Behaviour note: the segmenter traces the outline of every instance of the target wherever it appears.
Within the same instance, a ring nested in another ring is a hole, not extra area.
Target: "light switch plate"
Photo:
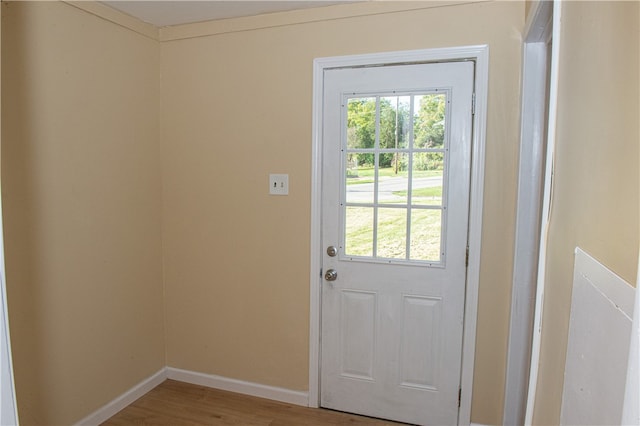
[[[272,195],[288,195],[289,191],[289,182],[288,178],[289,178],[288,174],[269,174],[269,193]]]

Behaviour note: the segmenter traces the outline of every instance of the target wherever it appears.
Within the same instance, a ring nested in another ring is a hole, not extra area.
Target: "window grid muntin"
[[[342,124],[341,166],[343,182],[341,186],[341,202],[340,227],[342,231],[341,240],[341,260],[347,260],[380,263],[416,263],[429,266],[444,267],[446,254],[445,246],[446,240],[446,214],[448,198],[448,186],[450,123],[450,110],[451,88],[438,88],[429,90],[380,92],[374,93],[349,93],[343,95],[341,120]],[[443,95],[445,100],[444,127],[444,138],[441,148],[414,148],[415,138],[414,132],[415,126],[415,96]],[[443,153],[443,163],[441,205],[421,205],[412,203],[413,169],[414,153]],[[380,99],[388,96],[410,96],[409,131],[409,139],[408,148],[380,148]],[[411,259],[411,213],[413,209],[422,210],[440,210],[440,245],[439,260]],[[381,153],[404,153],[408,154],[407,175],[407,204],[391,204],[379,202],[379,162]],[[406,224],[405,259],[377,257],[378,231],[378,211],[379,207],[403,209],[407,210]],[[346,137],[349,100],[356,99],[367,100],[375,97],[375,139],[373,148],[347,148]],[[346,164],[347,154],[373,154],[374,160],[374,203],[360,203],[346,202],[347,183]],[[347,254],[344,250],[346,246],[346,207],[367,207],[373,209],[373,233],[372,250],[373,256],[360,256]]]

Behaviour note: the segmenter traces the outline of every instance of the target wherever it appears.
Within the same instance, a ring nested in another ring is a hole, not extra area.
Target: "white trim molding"
[[[98,425],[104,422],[160,384],[167,379],[166,367],[162,369],[146,379],[142,381],[121,395],[76,423],[76,425],[89,426]]]
[[[516,425],[524,422],[529,374],[539,247],[544,165],[544,151],[546,138],[548,53],[550,46],[552,22],[552,2],[542,1],[533,4],[525,27],[523,51],[523,72],[521,92],[521,128],[518,191],[513,266],[511,307],[504,398],[503,423]]]
[[[325,70],[344,67],[369,66],[470,60],[475,62],[475,79],[474,83],[476,104],[473,127],[469,227],[469,261],[467,275],[461,379],[461,396],[458,425],[470,425],[476,333],[478,296],[480,272],[481,238],[484,183],[489,57],[489,47],[485,45],[418,50],[314,59],[313,70],[312,164],[311,191],[310,324],[309,387],[308,402],[310,407],[318,407],[320,394],[320,321],[321,315],[320,294],[322,280],[320,274],[322,256],[321,237],[321,171],[323,76]]]
[[[308,406],[308,393],[303,391],[296,391],[284,388],[271,386],[208,374],[168,367],[166,367],[166,378],[174,380],[231,392],[258,397],[301,406]]]
[[[547,253],[547,244],[552,203],[553,177],[556,134],[558,87],[558,77],[559,71],[562,1],[553,1],[552,34],[551,65],[549,87],[549,96],[546,157],[545,164],[544,189],[539,250],[539,255],[537,271],[536,294],[533,334],[527,399],[524,425],[531,425],[533,421],[539,369],[543,310]]]
[[[186,370],[169,367],[164,367],[153,375],[142,381],[124,393],[75,424],[79,426],[91,426],[101,424],[168,379],[246,395],[258,397],[301,406],[308,406],[308,392],[297,391],[213,375]]]

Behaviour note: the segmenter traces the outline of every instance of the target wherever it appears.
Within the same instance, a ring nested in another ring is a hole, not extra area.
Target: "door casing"
[[[514,246],[511,310],[507,352],[507,364],[505,380],[503,419],[503,424],[524,424],[528,390],[534,328],[534,302],[538,277],[538,256],[541,251],[540,242],[544,181],[548,115],[548,93],[550,78],[550,62],[547,57],[551,53],[553,8],[553,2],[536,2],[530,10],[525,27],[523,49],[521,98],[521,127],[518,189]]]
[[[475,110],[473,123],[470,198],[469,225],[468,243],[469,247],[462,356],[461,393],[459,424],[470,425],[478,299],[483,200],[486,128],[489,49],[488,45],[469,46],[392,52],[372,54],[319,58],[314,60],[313,77],[312,160],[311,195],[310,264],[309,407],[319,407],[320,399],[320,328],[322,275],[321,270],[322,253],[321,240],[321,202],[322,186],[321,177],[322,167],[323,79],[324,71],[333,68],[394,65],[405,64],[470,60],[475,61],[476,69],[474,80],[475,94]]]

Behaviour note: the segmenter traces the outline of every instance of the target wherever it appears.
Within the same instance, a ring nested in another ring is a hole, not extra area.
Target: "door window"
[[[343,260],[359,260],[393,262],[417,262],[443,267],[445,257],[446,193],[449,144],[447,126],[449,90],[438,89],[433,91],[385,94],[355,94],[345,95],[342,107],[342,148],[343,194],[341,206],[341,220],[343,232]]]

